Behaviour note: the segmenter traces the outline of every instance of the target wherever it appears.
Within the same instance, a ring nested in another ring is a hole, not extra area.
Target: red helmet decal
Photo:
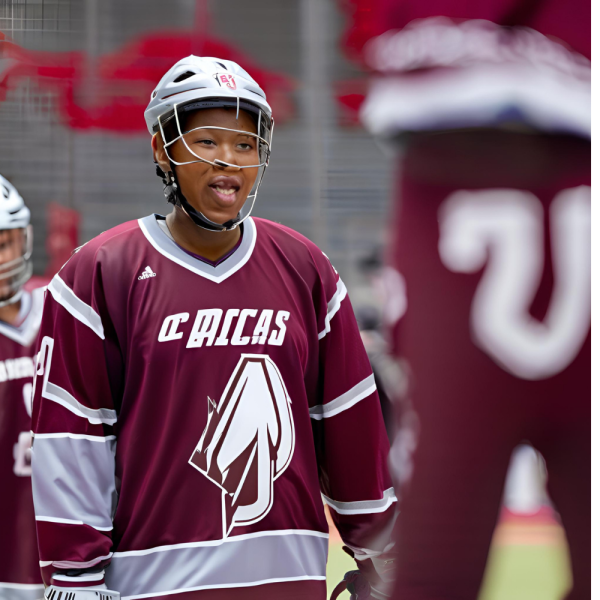
[[[230,74],[221,73],[217,75],[217,79],[222,87],[227,87],[233,90],[237,88],[234,76]]]

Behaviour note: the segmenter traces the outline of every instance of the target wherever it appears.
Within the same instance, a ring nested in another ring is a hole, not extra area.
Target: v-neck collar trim
[[[31,305],[28,314],[22,323],[16,327],[2,321],[0,321],[0,334],[26,347],[30,346],[36,338],[41,322],[42,316],[45,287],[35,289],[30,293],[31,301]]]
[[[216,266],[209,265],[185,252],[163,231],[156,219],[161,215],[154,214],[138,220],[140,228],[149,242],[159,253],[181,266],[215,283],[220,283],[232,275],[244,266],[250,258],[255,246],[257,234],[255,225],[251,217],[244,221],[244,232],[241,244],[230,256]]]

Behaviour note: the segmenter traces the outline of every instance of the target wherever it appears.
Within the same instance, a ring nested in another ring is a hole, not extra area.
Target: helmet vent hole
[[[163,96],[161,99],[161,101],[174,96],[195,90],[206,89],[205,87],[197,87],[199,88],[194,88],[187,90],[182,91],[167,95],[168,96]],[[171,105],[166,105],[169,106]]]
[[[228,70],[226,66],[222,63],[221,62],[215,61],[215,65],[216,64],[220,66],[225,70]]]
[[[186,71],[173,80],[173,82],[180,82],[185,80],[197,74],[191,71]]]

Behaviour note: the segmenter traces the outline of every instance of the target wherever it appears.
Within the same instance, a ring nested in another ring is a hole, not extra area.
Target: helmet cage
[[[165,151],[171,165],[181,166],[198,163],[205,163],[216,167],[241,169],[250,168],[258,168],[259,172],[246,201],[251,198],[250,206],[245,216],[241,217],[241,212],[237,218],[225,224],[215,223],[196,210],[209,227],[200,226],[207,229],[226,231],[234,229],[250,216],[256,200],[261,183],[268,165],[271,151],[271,143],[274,127],[274,119],[256,105],[242,99],[238,95],[237,100],[220,98],[209,98],[201,100],[194,100],[174,104],[173,109],[159,116],[157,124],[154,129],[160,131],[164,144]],[[185,138],[186,134],[197,130],[220,130],[243,134],[255,138],[258,144],[258,164],[252,165],[238,165],[219,160],[211,161],[195,153],[189,146]],[[179,114],[208,108],[236,108],[236,120],[239,116],[239,109],[245,110],[257,116],[257,134],[247,131],[215,126],[202,126],[183,132]],[[178,163],[171,155],[168,148],[181,139],[188,152],[197,159]],[[172,139],[168,140],[165,131],[165,126],[174,118],[176,134]],[[185,201],[184,209],[189,210]]]
[[[9,229],[4,231],[10,231],[23,230],[23,248],[21,256],[6,262],[0,264],[0,282],[8,281],[9,291],[4,297],[0,298],[0,307],[13,303],[19,300],[23,292],[22,287],[30,278],[32,274],[32,260],[33,238],[31,224],[24,228]]]

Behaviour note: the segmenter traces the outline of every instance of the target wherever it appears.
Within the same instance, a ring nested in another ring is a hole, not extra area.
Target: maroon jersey
[[[31,434],[31,397],[34,368],[33,362],[34,344],[41,321],[44,290],[40,288],[24,292],[21,302],[21,325],[13,326],[0,321],[0,477],[2,492],[0,496],[0,598],[11,600],[36,600],[42,597],[43,589],[38,556],[31,486],[31,465],[30,456]]]
[[[393,330],[394,353],[410,366],[410,397],[419,416],[419,441],[410,463],[406,461],[415,441],[401,432],[394,441],[390,459],[399,482],[411,480],[404,493],[396,532],[398,543],[398,576],[394,599],[425,600],[442,597],[477,598],[513,448],[527,439],[546,459],[550,497],[559,513],[569,542],[574,585],[569,600],[590,598],[590,299],[590,142],[570,136],[547,136],[487,130],[442,133],[414,137],[405,154],[399,190],[402,201],[397,216],[391,259],[406,281],[406,311]]]
[[[258,218],[245,221],[241,245],[224,261],[213,267],[183,251],[171,238],[162,217],[154,215],[110,229],[81,248],[49,284],[40,336],[40,356],[34,392],[33,480],[40,553],[46,583],[88,585],[102,581],[125,597],[154,597],[183,591],[237,598],[324,598],[328,537],[323,501],[329,505],[344,541],[362,555],[384,551],[396,502],[386,468],[388,447],[373,375],[361,341],[346,288],[327,258],[314,244],[288,228]],[[89,569],[83,577],[67,575],[69,569]]]
[[[550,495],[560,513],[569,541],[574,586],[569,599],[590,598],[590,143],[591,122],[590,3],[578,0],[572,5],[546,0],[533,3],[504,0],[486,2],[351,0],[354,17],[347,41],[357,48],[374,75],[360,116],[370,132],[393,139],[407,132],[399,178],[390,259],[405,280],[406,296],[399,301],[407,311],[391,332],[395,354],[409,366],[410,398],[420,421],[417,429],[407,400],[390,456],[399,485],[407,482],[395,535],[399,542],[395,599],[477,598],[498,513],[506,473],[514,447],[525,440],[534,445],[546,459]]]
[[[492,22],[504,27],[514,27],[531,28],[552,39],[559,39],[587,58],[591,58],[591,3],[581,0],[573,0],[568,7],[564,4],[550,0],[543,0],[530,5],[519,0],[490,0],[484,3],[477,0],[465,0],[459,3],[454,0],[349,0],[340,4],[348,12],[347,29],[344,36],[345,47],[352,54],[362,51],[368,57],[370,50],[367,42],[373,37],[394,30],[400,30],[419,20],[447,18],[459,23],[467,20]],[[409,48],[405,46],[397,49],[404,52],[406,60],[420,60],[425,56],[418,53],[412,43]],[[446,61],[452,61],[465,39],[454,35],[452,52],[447,53]],[[486,39],[480,39],[478,45],[481,50],[485,49]],[[432,47],[441,40],[430,39],[428,47]],[[501,55],[495,55],[495,60],[501,59]]]

